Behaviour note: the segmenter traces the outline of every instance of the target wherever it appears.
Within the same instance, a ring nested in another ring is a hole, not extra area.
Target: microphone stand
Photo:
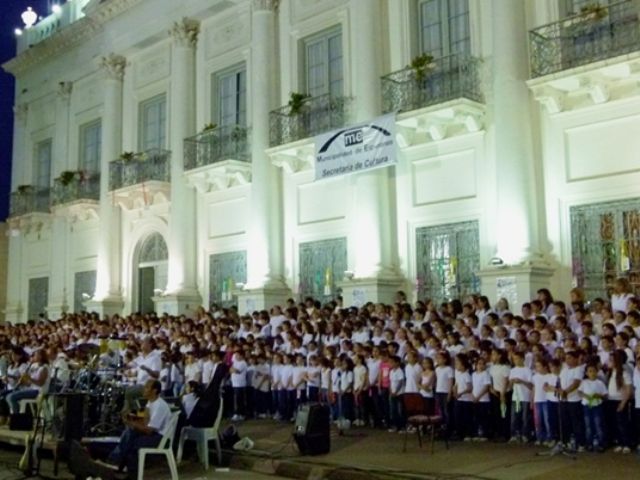
[[[567,443],[564,437],[563,423],[562,419],[564,411],[567,401],[563,400],[561,396],[558,396],[558,424],[560,441],[548,450],[536,453],[536,456],[549,457],[554,457],[558,455],[561,455],[573,460],[576,460],[577,458],[573,449],[566,447]]]

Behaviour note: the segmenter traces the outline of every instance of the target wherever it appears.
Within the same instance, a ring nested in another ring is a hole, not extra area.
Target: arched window
[[[140,264],[158,262],[168,260],[168,249],[166,243],[163,238],[159,233],[154,233],[145,239],[140,249],[139,259],[138,261]]]

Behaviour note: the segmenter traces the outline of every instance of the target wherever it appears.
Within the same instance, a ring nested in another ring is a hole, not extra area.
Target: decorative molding
[[[277,12],[279,5],[279,0],[252,0],[252,7],[253,11],[270,11]]]
[[[70,98],[72,92],[73,86],[73,82],[68,82],[62,81],[58,83],[57,96],[60,100],[64,102],[68,102]]]
[[[108,78],[111,79],[121,81],[123,80],[126,66],[126,59],[123,57],[113,53],[106,56],[100,58],[99,66]]]
[[[26,124],[28,113],[29,107],[27,103],[21,103],[13,106],[14,115],[16,120],[24,124]]]
[[[170,35],[176,45],[182,47],[187,47],[196,48],[198,37],[200,30],[200,22],[196,20],[184,17],[179,21],[174,23],[169,32]]]

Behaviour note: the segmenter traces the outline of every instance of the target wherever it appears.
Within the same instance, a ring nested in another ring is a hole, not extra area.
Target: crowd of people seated
[[[89,313],[67,314],[55,321],[42,320],[0,327],[0,343],[5,353],[0,361],[4,390],[0,398],[0,423],[17,410],[19,401],[71,380],[74,370],[87,363],[95,363],[96,371],[126,386],[125,413],[142,393],[148,400],[156,389],[162,398],[179,398],[188,424],[203,427],[212,425],[222,397],[231,421],[272,418],[286,423],[294,419],[297,407],[308,401],[329,404],[333,421],[351,428],[369,427],[402,433],[407,428],[402,399],[404,394],[421,394],[426,412],[442,419],[441,435],[451,440],[470,441],[494,440],[552,446],[560,444],[577,452],[611,450],[625,454],[640,444],[640,298],[633,295],[626,279],[619,278],[610,298],[586,299],[580,288],[571,289],[569,302],[559,301],[546,289],[537,291],[537,298],[517,306],[499,298],[493,307],[485,295],[439,303],[427,300],[411,305],[401,291],[392,305],[368,303],[360,307],[343,306],[341,297],[324,305],[310,297],[298,304],[291,298],[282,305],[241,317],[234,308],[199,309],[192,317],[154,314],[104,317]],[[87,359],[85,345],[92,345],[100,354]],[[161,429],[144,425],[143,431],[157,433]]]

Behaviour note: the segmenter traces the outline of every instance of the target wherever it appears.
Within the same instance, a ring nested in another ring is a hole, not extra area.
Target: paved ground
[[[276,478],[292,478],[308,480],[364,480],[412,478],[416,479],[509,480],[572,480],[600,478],[640,479],[640,457],[634,454],[624,455],[607,452],[603,454],[581,454],[574,460],[563,457],[536,457],[537,448],[489,443],[453,443],[448,451],[441,442],[437,442],[433,456],[427,444],[420,450],[415,436],[410,435],[407,444],[407,452],[403,452],[403,435],[365,429],[355,429],[342,436],[332,431],[332,448],[328,455],[313,457],[303,457],[297,451],[291,437],[292,425],[266,421],[242,423],[239,427],[239,435],[251,437],[255,442],[255,449],[246,454],[230,456],[230,452],[225,452],[223,466],[232,466],[230,471],[217,470],[213,467],[206,473],[195,460],[187,461],[179,467],[180,478],[187,480],[267,480]],[[0,480],[18,480],[24,478],[22,473],[12,468],[21,456],[21,448],[0,445]],[[149,471],[144,477],[155,480],[169,479],[168,468],[161,462]],[[42,465],[42,475],[52,479],[52,461],[46,458]],[[71,479],[69,473],[63,468],[58,479]]]
[[[332,433],[332,446],[330,454],[316,457],[301,457],[290,440],[293,426],[266,422],[247,422],[239,427],[240,436],[248,435],[255,441],[256,447],[251,456],[235,457],[231,465],[243,465],[256,471],[286,473],[297,478],[317,479],[322,478],[371,479],[377,476],[389,478],[417,477],[436,479],[485,479],[508,480],[519,479],[542,480],[567,480],[592,479],[596,473],[606,478],[640,478],[640,458],[636,455],[622,455],[611,452],[579,454],[575,460],[561,456],[553,458],[535,455],[541,450],[534,447],[489,443],[453,443],[448,451],[442,442],[437,442],[433,456],[427,444],[420,450],[416,437],[410,434],[407,444],[407,451],[403,452],[403,435],[365,429],[350,430],[346,436],[338,436],[336,432]]]

